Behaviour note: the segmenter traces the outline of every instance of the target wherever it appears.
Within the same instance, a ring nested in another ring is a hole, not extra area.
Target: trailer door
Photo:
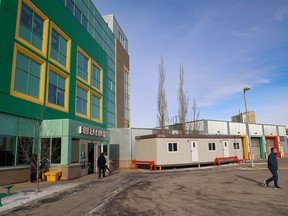
[[[229,148],[228,141],[223,141],[223,151],[224,157],[229,157]]]
[[[198,162],[198,145],[197,141],[192,141],[190,142],[191,146],[191,161],[194,162]]]

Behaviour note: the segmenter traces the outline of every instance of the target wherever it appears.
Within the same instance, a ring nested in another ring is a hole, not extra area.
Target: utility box
[[[47,181],[50,182],[60,181],[59,180],[62,175],[62,172],[58,171],[48,171],[50,172],[46,172],[45,175],[47,177]]]

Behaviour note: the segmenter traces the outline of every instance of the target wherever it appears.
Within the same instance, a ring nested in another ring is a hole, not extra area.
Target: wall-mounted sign
[[[79,128],[79,134],[87,135],[91,136],[100,137],[104,137],[106,136],[106,132],[99,130],[87,127],[81,126]]]

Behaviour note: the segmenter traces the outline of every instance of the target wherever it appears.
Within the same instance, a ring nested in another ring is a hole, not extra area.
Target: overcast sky
[[[191,106],[195,97],[201,112],[200,119],[230,120],[232,115],[245,111],[244,107],[243,90],[244,86],[250,86],[251,90],[247,92],[248,109],[256,112],[256,122],[261,123],[288,125],[288,0],[282,0],[144,0],[92,0],[102,15],[114,14],[117,20],[128,38],[130,61],[131,85],[131,127],[157,127],[157,107],[158,67],[161,56],[163,56],[166,72],[166,91],[168,102],[168,111],[171,119],[178,114],[178,107],[177,94],[180,64],[183,64],[185,73],[185,84],[189,98],[189,112],[188,119],[191,119]]]

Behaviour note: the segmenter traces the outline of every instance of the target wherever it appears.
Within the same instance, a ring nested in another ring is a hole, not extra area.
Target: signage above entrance
[[[79,128],[79,134],[87,135],[91,136],[100,137],[105,137],[106,135],[107,134],[103,131],[87,127],[81,126]]]

